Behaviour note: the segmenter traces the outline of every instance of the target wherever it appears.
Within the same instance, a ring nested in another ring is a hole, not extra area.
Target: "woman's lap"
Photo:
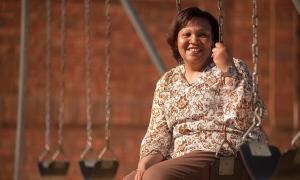
[[[213,153],[203,152],[197,151],[185,155],[181,157],[176,158],[163,161],[152,166],[146,170],[143,176],[143,180],[169,180],[167,179],[174,180],[197,180],[199,179],[204,180],[209,178],[209,166],[215,159],[215,154]],[[133,180],[135,175],[135,170],[128,175],[123,180]]]

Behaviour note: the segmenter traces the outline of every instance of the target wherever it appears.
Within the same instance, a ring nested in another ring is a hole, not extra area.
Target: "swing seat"
[[[243,175],[243,167],[239,157],[231,156],[227,157],[221,157],[213,163],[212,164],[210,167],[210,180],[241,180]]]
[[[295,148],[288,151],[282,155],[277,166],[274,174],[271,179],[274,180],[287,180],[285,179],[292,180],[299,180],[300,178],[300,150],[299,148]]]
[[[281,155],[280,151],[277,147],[269,145],[265,145],[269,148],[269,151],[268,155],[261,155],[253,154],[253,150],[251,153],[250,145],[248,144],[244,144],[240,146],[240,148],[239,153],[241,157],[243,163],[248,173],[253,180],[269,180],[272,175],[273,174],[277,164]],[[258,144],[253,144],[257,147]]]
[[[39,161],[38,164],[38,168],[41,176],[65,176],[67,174],[69,167],[70,163],[67,161]]]
[[[102,159],[98,160],[81,160],[79,163],[81,171],[82,174],[85,180],[92,179],[113,179],[118,169],[119,163],[117,160],[111,159],[113,160],[107,159]]]

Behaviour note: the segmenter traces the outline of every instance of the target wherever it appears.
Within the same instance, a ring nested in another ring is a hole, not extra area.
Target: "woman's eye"
[[[182,36],[187,37],[191,35],[191,33],[189,32],[184,32],[183,31]]]
[[[207,37],[207,34],[203,33],[201,33],[197,35],[199,36],[197,37]]]

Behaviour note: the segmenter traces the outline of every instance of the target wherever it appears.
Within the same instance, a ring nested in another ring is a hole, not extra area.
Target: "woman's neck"
[[[210,60],[209,60],[203,64],[199,64],[195,65],[184,64],[184,68],[185,70],[184,75],[188,83],[191,84],[195,82],[195,81],[204,70],[207,65],[209,64]]]
[[[192,68],[185,64],[184,67],[184,76],[187,81],[189,84],[193,84],[199,76],[201,73],[201,69],[196,68]]]

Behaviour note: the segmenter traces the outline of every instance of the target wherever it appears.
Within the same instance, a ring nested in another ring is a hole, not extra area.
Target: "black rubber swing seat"
[[[280,159],[277,167],[276,168],[275,172],[272,177],[271,179],[274,180],[299,180],[300,178],[300,149],[298,148],[293,148],[283,154]]]
[[[240,146],[240,148],[239,153],[241,157],[243,163],[250,177],[254,180],[269,180],[274,172],[279,160],[281,155],[280,151],[277,147],[269,145],[265,145],[270,149],[269,154],[268,156],[258,155],[254,155],[252,151],[251,153],[250,145],[248,144],[244,144]]]
[[[38,164],[39,171],[41,176],[65,176],[67,174],[69,167],[70,163],[67,161],[39,161]]]
[[[81,172],[85,180],[96,179],[113,179],[118,170],[119,162],[116,160],[112,159],[112,160],[105,159],[101,159],[96,161],[86,160],[80,160],[79,164],[80,166]]]

